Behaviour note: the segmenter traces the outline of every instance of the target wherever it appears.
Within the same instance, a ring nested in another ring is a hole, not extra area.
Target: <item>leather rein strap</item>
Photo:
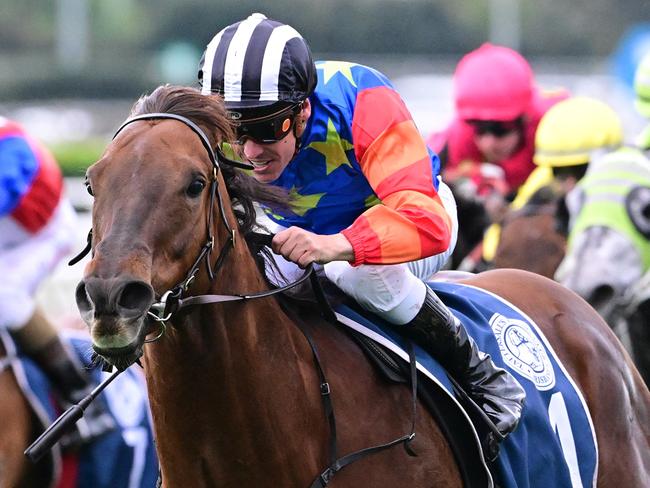
[[[114,134],[113,139],[128,125],[134,122],[144,120],[171,119],[179,121],[192,130],[199,138],[208,155],[213,168],[213,176],[210,186],[210,198],[207,228],[208,238],[184,280],[162,295],[159,301],[153,304],[148,312],[148,316],[161,324],[161,332],[157,337],[145,342],[152,342],[159,339],[164,335],[166,328],[165,322],[175,313],[184,308],[191,306],[248,300],[280,294],[310,279],[313,291],[321,310],[321,315],[330,322],[337,324],[336,315],[330,305],[318,280],[312,264],[307,267],[304,275],[297,280],[283,287],[250,294],[219,295],[211,294],[183,297],[198,272],[202,261],[204,261],[211,281],[222,266],[230,250],[234,247],[236,231],[228,222],[218,184],[217,175],[220,168],[219,163],[245,169],[252,169],[252,165],[228,159],[219,148],[213,149],[208,138],[202,129],[186,117],[171,113],[150,113],[136,116],[125,121]],[[316,345],[308,331],[296,324],[310,346],[319,378],[321,395],[330,432],[329,449],[329,466],[311,483],[310,488],[324,488],[338,471],[350,464],[371,454],[402,444],[409,455],[416,456],[410,445],[415,436],[416,409],[417,403],[417,379],[416,360],[412,345],[409,341],[409,352],[412,417],[410,433],[386,443],[358,450],[339,458],[337,452],[336,422],[331,397],[331,389],[326,377]],[[214,243],[214,238],[212,234],[213,210],[215,199],[224,225],[229,236],[222,248],[213,268],[211,264],[211,253]],[[92,250],[92,229],[88,234],[86,247],[70,261],[69,265],[75,264]],[[271,246],[272,235],[253,233],[254,237],[264,245]],[[162,481],[159,475],[158,487]]]

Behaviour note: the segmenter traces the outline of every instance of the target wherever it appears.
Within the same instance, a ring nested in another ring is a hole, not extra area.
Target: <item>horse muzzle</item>
[[[154,292],[152,286],[143,281],[119,277],[106,279],[94,277],[87,277],[78,284],[75,295],[77,305],[83,320],[89,328],[94,350],[112,365],[126,360],[135,361],[142,353],[142,348],[150,323],[146,319],[148,311],[154,301]]]

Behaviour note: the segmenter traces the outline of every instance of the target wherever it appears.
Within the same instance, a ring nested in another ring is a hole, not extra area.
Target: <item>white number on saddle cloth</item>
[[[565,402],[561,392],[557,392],[552,395],[548,409],[549,420],[552,427],[558,436],[563,454],[570,473],[572,487],[577,488],[583,487],[578,462],[575,444],[573,436],[569,417]]]
[[[147,400],[145,396],[146,387],[143,382],[139,382],[129,370],[114,379],[111,388],[107,388],[104,392],[111,411],[122,429],[122,436],[126,445],[133,448],[133,461],[129,478],[129,488],[136,488],[140,486],[146,462],[146,454],[148,446],[148,431],[143,425],[144,417],[148,415],[147,411],[148,407]],[[109,373],[103,373],[104,379],[108,377]]]

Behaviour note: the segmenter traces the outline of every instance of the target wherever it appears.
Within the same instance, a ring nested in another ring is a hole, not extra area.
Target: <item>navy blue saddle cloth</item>
[[[518,427],[501,445],[500,454],[492,470],[497,486],[505,488],[552,487],[593,487],[597,474],[597,446],[595,433],[587,405],[579,390],[537,325],[519,309],[496,295],[471,286],[447,282],[427,283],[462,322],[481,350],[489,354],[497,365],[508,370],[523,385],[527,396],[522,419]],[[334,307],[338,321],[383,345],[405,361],[408,361],[405,338],[398,333],[400,327],[391,325],[372,314],[340,303]],[[426,377],[433,394],[447,394],[457,406],[460,415],[470,422],[455,394],[447,374],[438,361],[416,345],[415,350],[420,377]]]

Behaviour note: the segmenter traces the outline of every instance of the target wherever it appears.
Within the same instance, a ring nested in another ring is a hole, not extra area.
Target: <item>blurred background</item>
[[[611,104],[622,118],[630,140],[644,124],[633,108],[631,86],[634,70],[642,54],[650,50],[650,6],[647,0],[482,0],[465,1],[439,0],[278,0],[261,3],[248,0],[183,0],[22,0],[18,2],[3,1],[0,5],[0,114],[20,122],[52,150],[67,176],[67,189],[79,211],[91,205],[78,178],[97,159],[115,129],[126,116],[132,103],[141,95],[164,83],[196,85],[197,65],[204,47],[218,30],[257,11],[292,25],[308,40],[317,59],[336,59],[368,64],[388,74],[402,94],[423,135],[444,126],[453,113],[451,75],[461,56],[486,41],[507,45],[520,51],[532,64],[538,83],[545,88],[567,87],[573,94],[594,96]],[[68,298],[83,266],[62,268],[40,294],[56,312],[75,313]],[[78,249],[83,248],[90,217],[81,213]]]
[[[386,72],[402,93],[424,134],[444,125],[449,118],[452,106],[450,75],[462,55],[487,40],[516,48],[531,61],[540,85],[549,88],[563,86],[575,93],[597,96],[615,105],[631,132],[639,125],[629,102],[632,73],[641,53],[650,49],[650,7],[647,0],[478,0],[467,2],[436,0],[327,0],[317,2],[302,0],[276,0],[263,6],[251,0],[210,1],[206,0],[23,0],[19,2],[3,2],[0,8],[0,108],[5,115],[16,118],[55,150],[67,172],[74,155],[82,165],[96,156],[96,145],[103,146],[112,130],[124,119],[133,100],[164,82],[196,85],[196,70],[203,48],[219,29],[258,10],[292,25],[307,38],[317,59],[339,59],[365,63]],[[70,154],[70,146],[76,147],[76,154]]]

